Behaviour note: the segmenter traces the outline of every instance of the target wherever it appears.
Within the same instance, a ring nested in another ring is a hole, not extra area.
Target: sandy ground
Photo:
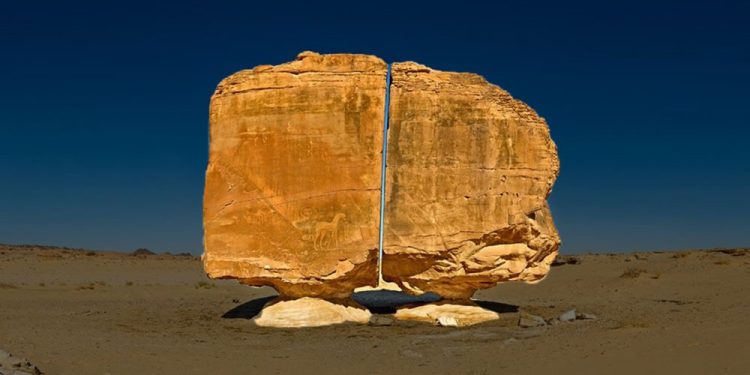
[[[272,289],[243,287],[235,282],[206,280],[199,259],[185,256],[134,256],[125,254],[0,246],[0,348],[29,360],[47,374],[274,374],[297,373],[428,374],[567,373],[600,374],[665,373],[696,374],[750,374],[750,253],[746,250],[723,253],[702,251],[670,253],[598,254],[576,256],[580,263],[555,266],[549,277],[538,285],[507,284],[477,293],[474,297],[503,312],[501,320],[467,328],[451,328],[412,323],[397,323],[390,326],[343,326],[290,330],[253,327],[247,319],[274,293]],[[519,312],[524,311],[550,318],[570,308],[599,316],[597,320],[582,320],[537,328],[517,327]]]

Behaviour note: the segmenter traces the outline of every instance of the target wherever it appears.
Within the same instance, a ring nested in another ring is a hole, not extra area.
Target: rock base
[[[288,328],[315,327],[349,323],[368,324],[371,314],[367,309],[350,300],[338,301],[334,302],[317,298],[305,297],[291,300],[277,299],[268,303],[257,317],[252,320],[255,325],[265,327]]]
[[[411,307],[404,307],[399,309],[393,316],[398,320],[405,320],[427,322],[444,326],[468,326],[499,319],[500,315],[496,312],[482,308],[469,301],[446,301]]]

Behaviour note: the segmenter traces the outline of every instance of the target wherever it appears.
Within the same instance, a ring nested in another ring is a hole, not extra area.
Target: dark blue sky
[[[162,251],[201,253],[201,202],[207,151],[207,112],[209,96],[220,79],[240,69],[289,61],[300,51],[372,53],[391,61],[415,60],[437,69],[476,72],[533,106],[548,122],[560,153],[562,171],[551,197],[552,212],[563,237],[563,252],[647,250],[734,246],[750,246],[750,120],[750,12],[742,2],[638,1],[555,1],[484,5],[470,3],[354,2],[325,6],[320,2],[285,2],[190,2],[12,1],[0,2],[0,243],[36,243],[128,251],[140,246]]]

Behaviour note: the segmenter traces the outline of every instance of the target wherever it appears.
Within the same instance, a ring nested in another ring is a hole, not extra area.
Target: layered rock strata
[[[296,61],[275,66],[265,65],[231,75],[219,84],[210,102],[210,146],[204,198],[204,267],[211,278],[235,278],[248,285],[270,285],[287,297],[314,296],[328,298],[345,298],[354,288],[377,283],[377,262],[381,151],[386,64],[375,56],[342,54],[324,55],[309,52],[300,54]]]
[[[345,300],[355,288],[375,285],[379,278],[377,269],[381,167],[387,65],[375,56],[343,54],[323,55],[305,51],[294,61],[276,66],[265,65],[231,75],[219,84],[210,103],[210,147],[204,201],[205,270],[211,278],[238,278],[244,284],[274,286],[284,298],[317,297],[334,301]],[[411,62],[392,64],[385,199],[383,279],[397,284],[409,294],[434,292],[448,299],[467,300],[476,290],[507,281],[537,282],[547,274],[561,244],[546,201],[559,171],[559,161],[545,121],[528,106],[476,74],[444,72]],[[482,321],[496,316],[473,311],[480,308],[458,303],[458,312],[445,319],[460,325]],[[365,315],[347,319],[348,310],[306,300],[293,306],[313,306],[334,321],[364,321]],[[400,313],[406,316],[434,319],[432,307]],[[280,312],[288,303],[274,305],[274,316],[287,316]]]
[[[351,301],[330,301],[318,298],[303,297],[298,299],[273,301],[263,308],[259,315],[251,320],[256,326],[283,328],[316,327],[329,325],[353,323],[360,324],[368,324],[372,315],[367,309]]]
[[[437,71],[415,63],[393,63],[388,144],[385,233],[383,276],[386,280],[397,282],[409,293],[435,292],[447,298],[461,299],[470,297],[476,289],[494,286],[499,282],[518,280],[529,282],[539,281],[546,275],[558,249],[560,241],[546,201],[559,170],[557,152],[545,121],[528,106],[476,74]]]
[[[415,306],[407,306],[398,309],[394,316],[397,320],[418,321],[444,326],[457,326],[455,327],[469,326],[499,319],[500,315],[496,312],[481,307],[474,304],[469,301],[463,301],[460,303],[440,302]]]

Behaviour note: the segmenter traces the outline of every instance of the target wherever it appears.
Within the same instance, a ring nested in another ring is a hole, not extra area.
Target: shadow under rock
[[[433,293],[427,293],[422,295],[416,296],[397,291],[379,290],[381,291],[370,291],[354,293],[351,298],[361,305],[367,308],[370,312],[378,314],[394,314],[398,308],[408,305],[419,305],[431,303],[456,303],[460,304],[464,303],[460,301],[443,300],[440,295]],[[471,300],[469,301],[482,308],[499,313],[514,313],[519,311],[519,306],[496,302],[479,300]]]
[[[229,319],[251,319],[258,315],[265,305],[272,300],[277,298],[279,296],[273,295],[254,299],[237,306],[226,312],[222,316],[222,318]]]
[[[392,314],[396,312],[397,308],[406,305],[431,303],[441,300],[440,296],[434,293],[428,293],[418,296],[410,295],[399,291],[379,290],[373,291],[357,292],[352,295],[352,299],[361,305],[367,308],[370,312],[378,314]]]
[[[396,291],[381,290],[375,291],[357,292],[352,295],[352,299],[359,304],[365,307],[371,312],[377,314],[394,314],[398,308],[407,305],[416,305],[439,302],[443,299],[438,294],[432,293],[427,293],[422,295],[416,296]],[[267,303],[277,298],[279,296],[273,295],[254,299],[239,305],[224,313],[221,318],[230,319],[251,319],[258,315]],[[511,313],[518,312],[519,306],[490,301],[472,300],[479,307],[499,313]]]
[[[482,308],[496,312],[500,314],[505,313],[514,313],[519,311],[519,306],[496,302],[489,301],[475,300],[471,301]]]

